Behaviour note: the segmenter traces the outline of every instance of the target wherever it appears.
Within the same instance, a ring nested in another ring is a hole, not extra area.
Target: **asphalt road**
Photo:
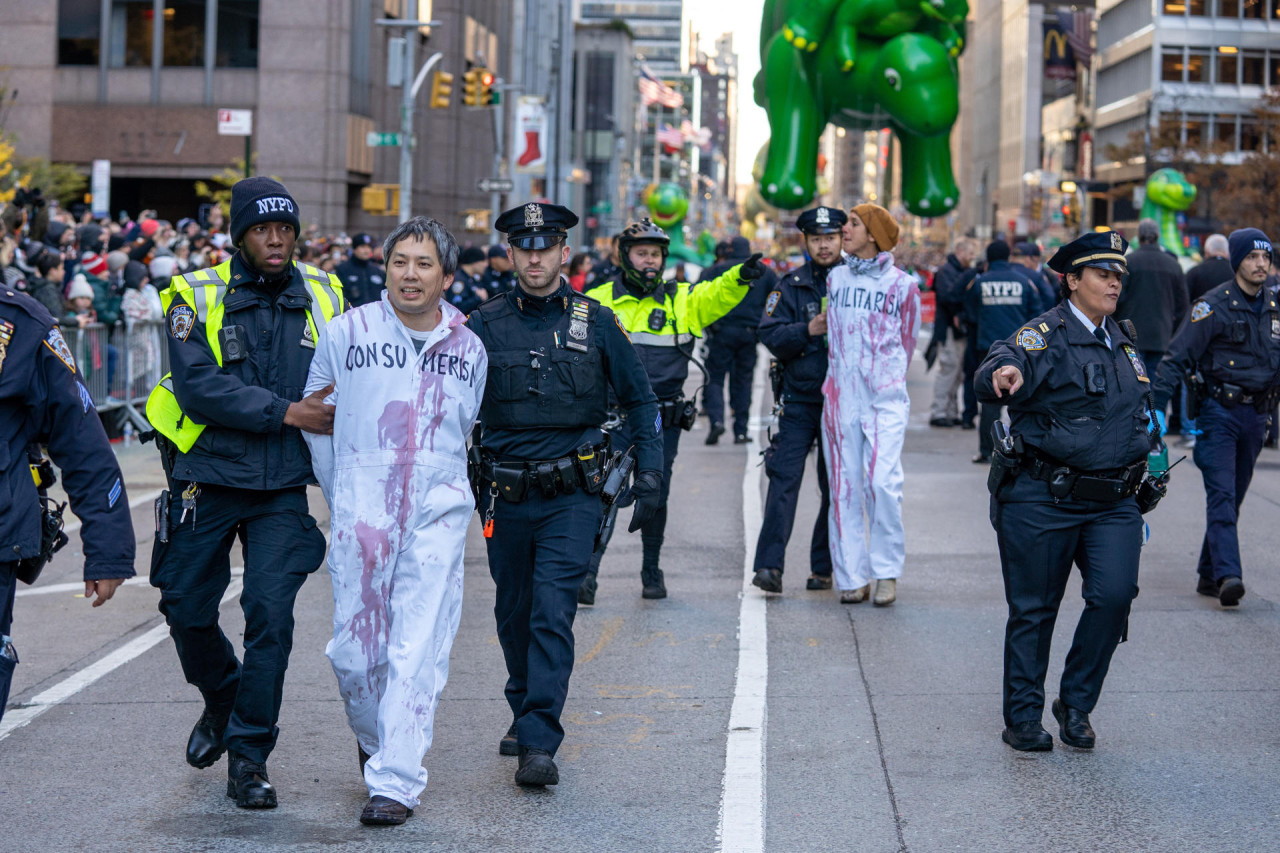
[[[367,796],[324,647],[330,630],[331,592],[323,569],[303,587],[276,752],[268,765],[282,805],[271,812],[243,812],[224,796],[225,760],[203,772],[185,765],[182,749],[201,707],[197,691],[185,684],[146,580],[127,583],[107,606],[92,610],[78,595],[78,537],[17,601],[14,634],[21,658],[0,738],[0,851],[336,850],[717,851],[723,813],[725,838],[770,851],[1272,851],[1280,849],[1280,592],[1273,556],[1280,552],[1280,454],[1266,450],[1241,516],[1248,595],[1233,612],[1194,592],[1194,565],[1204,525],[1200,476],[1189,461],[1177,469],[1170,495],[1153,515],[1128,642],[1119,649],[1093,722],[1100,742],[1091,753],[1057,745],[1052,754],[1018,755],[999,741],[1003,594],[985,493],[985,470],[970,464],[976,433],[926,427],[931,378],[917,361],[910,378],[914,404],[905,452],[907,565],[894,607],[841,606],[833,593],[806,592],[808,533],[816,508],[816,483],[807,479],[781,596],[741,602],[751,488],[763,490],[757,444],[704,447],[705,422],[687,436],[677,461],[664,564],[671,598],[653,603],[640,599],[638,536],[617,535],[603,568],[598,603],[577,616],[577,663],[566,710],[559,787],[527,791],[513,784],[514,760],[496,752],[510,716],[501,694],[505,673],[493,626],[493,590],[477,525],[468,540],[465,606],[427,765],[431,781],[413,818],[403,828],[364,828],[355,820]],[[162,481],[152,450],[120,450],[139,536],[139,575],[148,573],[152,523],[148,497]],[[1082,603],[1073,581],[1055,635],[1050,697]],[[743,654],[751,678],[740,679],[739,630],[755,613],[767,623],[767,656]],[[726,750],[735,698],[747,709],[767,676],[759,727],[741,726],[726,775]],[[222,622],[234,640],[243,632],[233,587]],[[313,489],[312,510],[327,527],[324,503]]]

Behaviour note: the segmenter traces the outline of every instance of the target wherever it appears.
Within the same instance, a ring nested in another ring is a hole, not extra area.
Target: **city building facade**
[[[19,92],[4,124],[17,141],[18,154],[74,164],[87,174],[93,161],[110,160],[111,211],[153,209],[169,219],[192,215],[199,203],[193,183],[238,165],[249,149],[252,170],[283,179],[297,199],[305,222],[327,231],[389,231],[395,217],[373,216],[361,210],[361,189],[371,183],[398,183],[399,147],[369,147],[368,133],[399,131],[400,89],[386,86],[388,41],[407,32],[415,39],[419,64],[436,51],[444,54],[437,68],[455,74],[453,96],[447,109],[428,109],[429,79],[416,103],[413,212],[434,215],[452,229],[463,230],[471,211],[488,209],[489,199],[475,184],[493,170],[494,136],[492,111],[461,106],[461,77],[469,66],[488,66],[503,75],[510,52],[512,5],[502,0],[154,0],[28,0],[6,6],[6,26],[0,30],[0,64],[8,67],[8,85]],[[251,137],[218,134],[220,109],[252,111]],[[381,26],[378,19],[439,20],[430,30]]]
[[[1264,143],[1252,112],[1266,88],[1280,86],[1280,0],[1099,0],[1097,87],[1093,148],[1096,177],[1113,184],[1111,218],[1120,221],[1136,219],[1145,179],[1168,154],[1150,141],[1172,135],[1180,148],[1191,151],[1210,149],[1226,163],[1236,163]],[[1130,149],[1130,156],[1117,159],[1107,155],[1114,147]],[[1134,139],[1144,140],[1139,153],[1132,153]]]
[[[608,0],[575,0],[575,21],[587,24],[606,24],[615,20],[625,21],[631,32],[635,54],[656,72],[681,71],[684,0],[646,0],[642,2],[612,2]]]

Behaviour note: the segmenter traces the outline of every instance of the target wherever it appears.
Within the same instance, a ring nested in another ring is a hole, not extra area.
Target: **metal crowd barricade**
[[[64,328],[64,334],[81,369],[94,404],[100,413],[123,408],[125,415],[138,431],[150,429],[141,411],[151,390],[168,369],[168,354],[163,321],[145,321],[108,327],[97,323],[80,328]]]

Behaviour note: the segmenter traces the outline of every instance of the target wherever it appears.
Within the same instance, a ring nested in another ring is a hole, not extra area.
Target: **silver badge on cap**
[[[527,204],[524,210],[524,221],[525,227],[540,227],[544,226],[542,210],[539,204],[531,202]]]
[[[1118,233],[1113,231],[1110,235],[1111,248],[1116,251],[1120,251],[1122,247],[1122,238]]]
[[[816,224],[825,226],[830,224],[830,217],[828,209],[824,207],[818,207],[816,210]]]

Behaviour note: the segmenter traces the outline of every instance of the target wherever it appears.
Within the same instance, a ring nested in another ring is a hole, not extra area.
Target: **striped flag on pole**
[[[665,108],[674,109],[682,107],[684,103],[684,98],[680,93],[667,86],[653,75],[647,67],[642,65],[638,82],[642,103],[646,106],[656,103]]]
[[[666,147],[677,150],[683,147],[684,143],[684,137],[679,128],[663,123],[657,132],[657,141]]]

